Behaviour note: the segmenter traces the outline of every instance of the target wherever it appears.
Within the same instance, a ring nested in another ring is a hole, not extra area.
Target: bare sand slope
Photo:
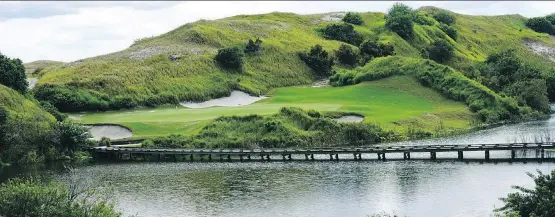
[[[115,125],[96,125],[94,126],[87,126],[94,139],[98,141],[99,140],[103,137],[106,137],[112,139],[110,140],[122,139],[132,137],[132,131],[127,128],[121,126]]]
[[[37,83],[38,82],[38,78],[27,78],[27,81],[29,85],[29,89],[35,88],[34,87]]]
[[[241,91],[232,91],[230,96],[214,99],[207,101],[198,103],[192,102],[181,102],[180,104],[185,107],[190,108],[206,108],[216,106],[232,107],[239,106],[248,105],[260,100],[268,98],[264,96],[255,97]]]
[[[345,123],[346,122],[351,123],[355,123],[362,122],[364,119],[364,117],[351,115],[347,115],[349,116],[343,116],[339,118],[333,119],[336,120],[337,122],[341,122]]]

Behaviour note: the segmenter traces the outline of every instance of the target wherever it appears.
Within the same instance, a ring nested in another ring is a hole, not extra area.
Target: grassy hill
[[[25,68],[25,73],[27,76],[28,77],[32,77],[36,76],[31,74],[36,71],[38,69],[43,69],[59,65],[63,64],[64,63],[59,61],[45,60],[38,60],[33,62],[25,63],[23,64]]]
[[[50,138],[49,136],[53,129],[55,121],[55,117],[44,111],[32,101],[15,91],[5,86],[0,85],[0,111],[0,143],[4,143],[0,155],[0,162],[11,162],[20,160],[30,152],[44,148],[44,146]]]
[[[63,111],[106,110],[143,105],[157,105],[187,100],[200,101],[227,95],[234,89],[241,90],[256,95],[263,94],[277,87],[307,84],[315,79],[315,75],[298,57],[295,53],[308,50],[314,44],[320,44],[330,52],[337,49],[342,42],[324,39],[318,30],[335,21],[332,17],[338,13],[309,15],[299,15],[288,13],[269,13],[271,14],[237,16],[211,21],[203,20],[187,24],[160,36],[138,40],[129,48],[119,52],[77,61],[53,69],[40,80],[36,90],[39,97],[50,101]],[[436,25],[414,25],[415,37],[407,41],[385,28],[384,13],[362,13],[364,24],[354,28],[366,39],[375,38],[382,42],[393,44],[396,56],[419,57],[420,51],[432,42],[441,38],[448,40],[455,48],[455,57],[446,64],[466,74],[473,63],[485,60],[488,54],[509,47],[518,50],[518,54],[529,62],[542,67],[552,67],[552,62],[546,63],[546,58],[535,54],[522,43],[529,41],[534,41],[548,45],[555,44],[547,34],[537,33],[525,27],[525,18],[519,15],[489,16],[473,16],[456,14],[457,21],[453,26],[460,32],[457,41],[451,39]],[[244,47],[247,40],[260,37],[262,42],[262,55],[247,55],[245,59],[245,72],[228,71],[218,66],[213,59],[218,49],[233,46]],[[420,8],[421,13],[425,14],[439,9],[430,7]],[[178,55],[180,60],[174,61],[169,59],[169,55]],[[336,69],[346,68],[342,66],[335,66]]]

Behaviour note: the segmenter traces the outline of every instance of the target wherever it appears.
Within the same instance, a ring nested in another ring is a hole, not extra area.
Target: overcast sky
[[[162,34],[188,22],[193,22],[200,19],[216,19],[241,14],[252,14],[267,13],[276,11],[306,14],[339,11],[356,11],[360,12],[373,11],[385,12],[394,2],[364,2],[360,1],[352,2],[335,2],[331,1],[319,2],[314,1],[296,2],[292,1],[278,2],[265,1],[261,2],[217,2],[213,1],[201,2],[102,2],[98,1],[78,2],[17,2],[0,2],[0,52],[7,56],[20,58],[25,62],[46,59],[64,61],[71,61],[121,50],[130,46],[134,39]],[[503,2],[495,1],[489,2],[483,1],[475,2],[465,1],[457,2],[435,1],[410,1],[404,3],[414,8],[430,5],[447,9],[461,14],[484,15],[519,14],[528,17],[541,16],[555,12],[555,2],[519,2],[515,1]]]

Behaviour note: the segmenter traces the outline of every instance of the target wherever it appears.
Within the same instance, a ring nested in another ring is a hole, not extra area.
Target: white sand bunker
[[[341,123],[358,123],[363,121],[364,119],[364,117],[351,115],[346,115],[348,116],[343,116],[339,118],[335,118],[334,120]]]
[[[110,140],[122,139],[132,137],[132,131],[127,128],[117,125],[113,125],[108,124],[104,125],[101,125],[87,126],[94,139],[98,141],[99,140],[103,137],[106,137],[112,139]]]
[[[38,81],[38,79],[36,78],[27,78],[27,81],[29,85],[28,84],[29,89],[35,88],[34,87],[34,85],[35,87]]]
[[[198,103],[192,102],[185,102],[179,103],[183,106],[189,108],[206,108],[216,106],[233,107],[237,106],[248,105],[260,100],[268,98],[264,96],[255,97],[241,91],[232,91],[230,96],[220,98]]]
[[[313,83],[311,87],[316,87],[314,88],[323,87],[329,86],[329,79],[325,78],[327,79],[322,79],[317,81]]]

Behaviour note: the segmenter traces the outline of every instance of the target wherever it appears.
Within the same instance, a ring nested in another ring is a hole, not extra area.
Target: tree
[[[301,60],[302,60],[319,75],[323,76],[327,76],[331,74],[333,63],[333,58],[328,55],[328,52],[323,49],[321,45],[317,44],[317,45],[313,46],[308,53],[300,53],[298,54]]]
[[[441,40],[436,41],[426,49],[429,56],[429,58],[437,62],[442,63],[443,63],[447,61],[452,58],[454,49],[452,45],[448,42],[445,40],[441,39]]]
[[[526,21],[526,26],[533,30],[537,32],[550,34],[551,35],[555,34],[555,30],[552,24],[546,18],[542,17],[534,17],[536,18],[531,18]]]
[[[260,54],[261,48],[261,44],[262,42],[258,37],[255,42],[251,39],[250,38],[244,50],[244,53],[248,54],[250,53],[254,53],[258,55]]]
[[[336,40],[341,41],[358,46],[362,41],[363,40],[363,36],[359,33],[355,31],[353,26],[349,24],[345,23],[335,23],[327,25],[324,29],[321,30],[324,38],[332,40]]]
[[[448,25],[451,25],[455,23],[456,19],[454,15],[450,12],[445,10],[439,10],[439,11],[433,14],[434,19],[441,23]]]
[[[88,147],[90,143],[89,138],[92,137],[87,128],[83,126],[66,121],[64,122],[57,122],[55,129],[55,140],[53,141],[56,148],[59,152],[69,156],[78,151],[83,150]]]
[[[363,23],[363,21],[361,15],[359,13],[349,12],[342,18],[342,21],[356,25],[362,25]]]
[[[515,97],[520,104],[529,106],[533,109],[540,111],[544,113],[549,113],[550,109],[549,102],[547,95],[547,88],[545,80],[541,79],[532,79],[528,80],[520,80],[512,84],[502,91],[508,95]]]
[[[341,63],[347,65],[353,66],[357,64],[358,60],[358,54],[349,46],[343,43],[335,53],[336,57],[339,61]]]
[[[0,83],[17,91],[22,94],[26,93],[28,89],[28,84],[25,73],[25,69],[21,60],[19,59],[12,59],[7,57],[0,53]]]
[[[404,4],[400,3],[395,3],[392,8],[389,9],[385,25],[387,28],[396,33],[401,37],[405,39],[410,39],[413,34],[413,24],[414,14],[411,8]]]
[[[458,32],[454,27],[447,25],[443,23],[440,23],[438,26],[442,31],[446,33],[449,37],[456,41],[458,37]]]
[[[519,186],[513,186],[513,188],[521,192],[509,193],[506,198],[500,198],[505,204],[505,206],[495,211],[503,211],[507,213],[516,212],[523,217],[552,217],[555,212],[555,169],[549,174],[544,174],[538,170],[538,175],[536,176],[530,173],[526,173],[534,180],[535,186],[533,189],[529,189]]]
[[[59,112],[59,110],[47,101],[41,101],[40,100],[39,105],[41,108],[55,117],[57,121],[61,121],[65,120],[68,116],[67,114]]]
[[[242,68],[243,64],[243,54],[238,48],[234,47],[235,48],[226,48],[220,49],[218,50],[218,54],[216,55],[215,60],[219,63],[225,68],[233,69],[237,69],[239,70]]]
[[[389,56],[394,54],[394,49],[392,45],[388,44],[379,43],[377,40],[365,40],[359,47],[360,52],[363,57],[365,62],[367,62],[372,59],[375,58],[380,57]]]
[[[13,217],[34,217],[53,216],[76,217],[118,217],[122,215],[115,211],[113,204],[108,203],[105,197],[85,189],[81,191],[74,191],[62,184],[55,182],[44,181],[33,178],[24,180],[20,179],[11,179],[0,185],[0,216]]]
[[[545,18],[553,25],[555,25],[555,13],[554,13],[547,15]]]

